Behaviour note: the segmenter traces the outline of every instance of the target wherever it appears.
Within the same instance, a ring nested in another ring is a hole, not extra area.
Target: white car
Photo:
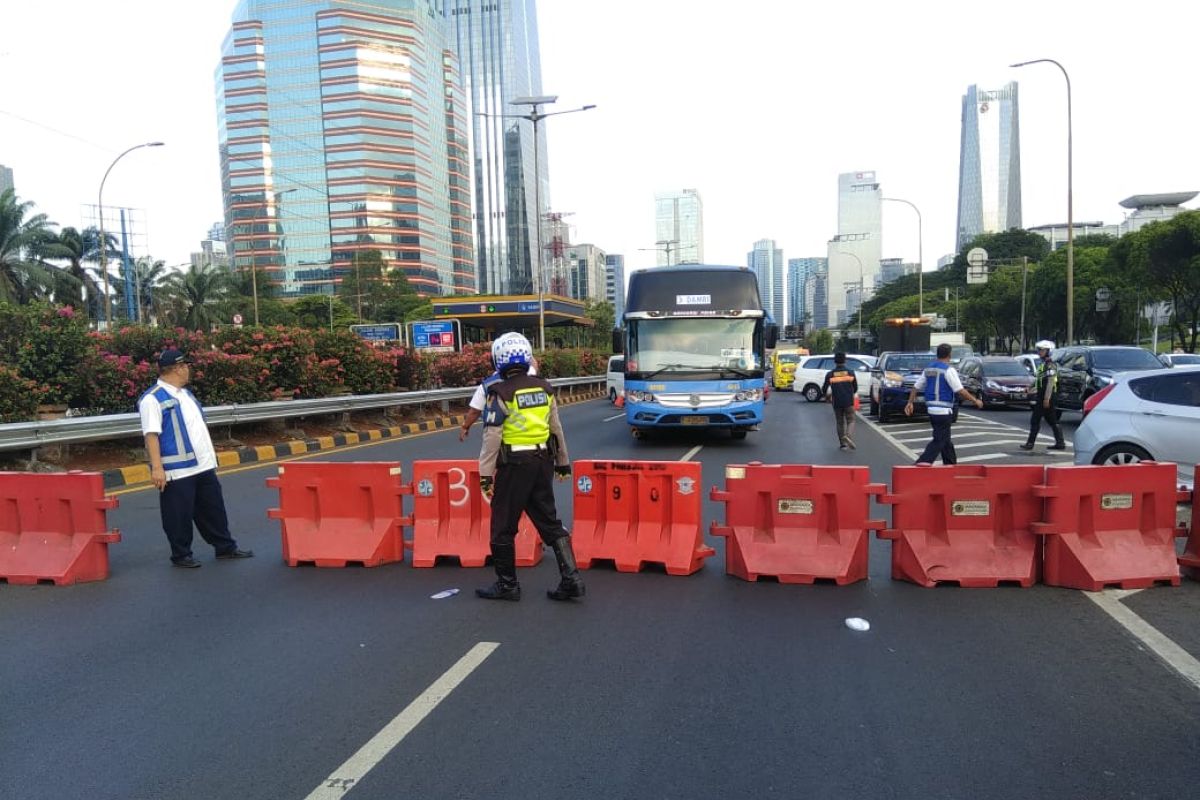
[[[1088,398],[1084,405],[1084,418],[1073,439],[1076,464],[1127,464],[1145,460],[1172,462],[1178,464],[1180,484],[1192,485],[1197,460],[1200,454],[1197,444],[1200,427],[1200,367],[1179,367],[1117,374],[1112,382]]]
[[[834,354],[824,354],[804,357],[796,367],[793,390],[800,393],[810,402],[817,402],[821,400],[821,391],[827,372],[834,368]],[[846,363],[847,367],[856,372],[858,383],[858,394],[863,398],[869,397],[870,381],[870,371],[876,361],[874,356],[860,354],[847,354]]]
[[[623,355],[613,355],[608,362],[606,376],[606,392],[610,402],[616,403],[617,397],[624,394],[625,359]]]

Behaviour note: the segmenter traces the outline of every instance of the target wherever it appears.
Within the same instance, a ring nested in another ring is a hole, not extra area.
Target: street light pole
[[[865,290],[863,265],[860,258],[855,254],[843,251],[838,251],[838,254],[853,257],[858,264],[860,273],[858,305],[858,329],[857,334],[858,348],[861,353],[862,347],[862,310]]]
[[[108,176],[119,161],[126,155],[135,150],[147,147],[158,147],[163,146],[164,142],[149,142],[134,146],[124,151],[113,160],[104,174],[98,191],[98,206],[100,234],[100,257],[104,291],[105,326],[107,331],[111,326],[111,308],[109,294],[109,277],[107,271],[107,244],[105,230],[103,199],[103,190]]]
[[[527,114],[490,114],[482,112],[476,112],[478,116],[523,119],[533,123],[534,145],[535,189],[535,240],[536,254],[535,259],[531,259],[531,269],[537,287],[539,314],[539,349],[545,350],[545,283],[543,271],[542,232],[542,215],[540,195],[540,151],[539,122],[546,117],[589,110],[595,108],[594,104],[583,106],[579,108],[546,113],[540,112],[540,107],[557,101],[557,96],[543,95],[518,97],[510,102],[511,105],[528,106],[531,111]]]
[[[909,206],[916,212],[918,220],[918,245],[919,251],[918,260],[919,264],[918,275],[919,309],[918,315],[923,317],[923,225],[921,212],[917,206],[910,201],[899,198],[880,198],[885,201],[904,203]]]
[[[1067,160],[1068,181],[1067,198],[1067,224],[1068,230],[1067,263],[1067,345],[1074,344],[1073,329],[1073,291],[1074,283],[1073,268],[1074,264],[1073,243],[1074,238],[1073,227],[1073,142],[1071,81],[1068,73],[1061,63],[1052,59],[1037,59],[1009,65],[1014,68],[1040,63],[1050,63],[1059,68],[1065,78],[1067,93],[1067,113],[1068,135]]]
[[[639,251],[650,252],[665,252],[667,262],[666,266],[672,266],[671,257],[672,245],[679,245],[679,240],[660,240],[656,242],[654,248],[639,248]]]

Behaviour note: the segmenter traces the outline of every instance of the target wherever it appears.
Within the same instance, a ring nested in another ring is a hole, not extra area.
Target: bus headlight
[[[654,402],[654,397],[652,393],[638,390],[626,390],[626,398],[627,402]]]
[[[761,389],[750,389],[746,390],[740,391],[735,394],[735,401],[744,402],[748,401],[753,402],[760,400],[762,397],[763,393]]]

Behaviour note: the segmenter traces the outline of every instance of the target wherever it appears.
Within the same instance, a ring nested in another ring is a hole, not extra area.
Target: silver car
[[[1200,449],[1200,367],[1180,367],[1120,374],[1112,382],[1087,400],[1084,410],[1084,418],[1073,439],[1076,464],[1126,464],[1146,460],[1173,462],[1178,465],[1180,483],[1191,486]]]

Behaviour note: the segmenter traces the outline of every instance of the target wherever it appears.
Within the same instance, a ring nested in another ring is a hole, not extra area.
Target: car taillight
[[[1085,400],[1082,411],[1084,417],[1093,410],[1115,387],[1116,383],[1111,383]]]

